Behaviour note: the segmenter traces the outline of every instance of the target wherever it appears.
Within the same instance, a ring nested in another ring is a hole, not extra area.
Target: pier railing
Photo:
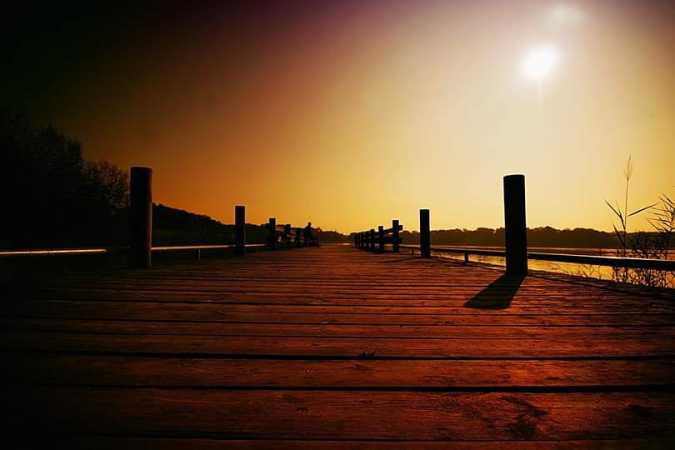
[[[400,245],[400,248],[409,249],[414,253],[418,252],[423,257],[431,257],[432,253],[443,254],[456,254],[463,255],[465,264],[470,262],[470,255],[506,258],[506,272],[515,275],[526,275],[528,270],[527,260],[534,260],[582,264],[622,268],[675,271],[675,260],[571,254],[563,253],[529,252],[527,248],[525,200],[525,184],[523,175],[509,175],[504,178],[505,250],[483,249],[466,247],[438,246],[431,246],[430,219],[429,209],[420,209],[420,232],[418,245]],[[355,247],[374,251],[384,251],[384,247],[379,245],[378,236],[374,229],[365,232],[355,233]]]
[[[235,205],[235,235],[233,244],[213,245],[196,245],[152,246],[152,169],[144,167],[132,167],[130,171],[130,191],[129,224],[130,237],[128,246],[112,248],[45,249],[39,250],[14,250],[0,251],[0,257],[58,256],[77,255],[102,255],[123,252],[127,253],[129,266],[137,268],[151,267],[152,253],[193,252],[199,260],[203,251],[232,250],[235,255],[243,256],[247,250],[266,248],[270,249],[312,246],[318,245],[318,228],[294,228],[290,224],[276,225],[276,218],[270,218],[267,225],[266,244],[246,243],[245,205]]]
[[[354,234],[354,246],[361,249],[379,252],[383,252],[385,249],[385,245],[391,244],[393,252],[399,252],[399,248],[401,241],[399,233],[403,228],[403,226],[399,224],[399,220],[393,219],[391,228],[385,229],[383,225],[378,226],[377,232],[374,228],[367,231],[359,232]]]
[[[316,246],[319,244],[318,233],[318,229],[310,228],[293,227],[289,224],[277,225],[275,218],[269,218],[267,226],[268,231],[267,242],[267,246],[273,249],[280,248],[288,248],[310,246]]]

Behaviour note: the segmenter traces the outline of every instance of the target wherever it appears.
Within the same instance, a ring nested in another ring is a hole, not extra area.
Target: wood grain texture
[[[472,449],[671,448],[675,437],[675,299],[672,291],[627,288],[603,282],[534,275],[514,281],[495,269],[393,253],[373,254],[339,246],[253,253],[243,257],[158,265],[151,269],[62,274],[8,287],[0,309],[0,322],[4,331],[0,347],[7,366],[3,373],[6,425],[36,447],[61,443],[70,448],[347,449]]]
[[[325,388],[338,389],[349,388],[446,390],[476,388],[509,389],[537,389],[574,388],[607,389],[653,386],[671,387],[675,370],[675,360],[584,360],[580,361],[558,360],[450,360],[297,360],[204,358],[53,354],[19,354],[12,357],[14,364],[6,368],[2,376],[12,384],[60,385],[229,388],[233,387],[264,388]]]
[[[484,441],[480,442],[452,441],[379,441],[366,441],[342,440],[338,441],[316,440],[261,440],[186,438],[130,438],[108,437],[87,437],[65,438],[60,437],[49,441],[65,448],[76,449],[118,450],[122,448],[142,450],[184,450],[193,449],[216,450],[305,450],[310,449],[325,450],[487,450],[671,450],[675,445],[675,439],[663,438],[619,440],[530,441]]]
[[[40,420],[50,432],[68,433],[86,429],[89,433],[120,435],[215,436],[266,439],[329,439],[333,438],[375,440],[387,439],[406,440],[538,440],[609,439],[645,437],[675,437],[675,393],[450,393],[350,391],[232,391],[192,389],[178,389],[50,388],[34,387],[30,391],[17,388],[7,395],[22,398],[24,403],[12,402],[6,418],[14,428],[22,429]],[[50,421],[41,421],[46,413]]]

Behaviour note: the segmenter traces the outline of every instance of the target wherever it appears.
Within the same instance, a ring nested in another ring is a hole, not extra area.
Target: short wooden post
[[[291,226],[290,224],[286,224],[284,228],[284,241],[286,246],[289,247],[291,246]]]
[[[381,224],[378,228],[378,252],[384,252],[384,245],[385,247],[384,238],[384,228]]]
[[[392,221],[392,251],[398,254],[399,250],[399,220],[395,219],[393,220]]]
[[[508,175],[503,178],[504,192],[505,236],[506,273],[511,275],[522,276],[526,275],[528,271],[527,252],[526,218],[525,199],[525,186],[524,175]]]
[[[273,218],[269,218],[268,225],[268,247],[273,250],[276,249],[276,245],[277,241],[276,236],[276,218],[271,217]]]
[[[469,263],[469,253],[470,252],[466,251],[464,253],[464,263],[465,265]]]
[[[369,234],[369,250],[373,252],[375,251],[375,231],[374,229],[370,229]]]
[[[241,205],[237,205],[235,208],[235,255],[242,256],[245,254],[246,239],[245,220],[245,206]]]
[[[129,265],[135,268],[147,268],[151,267],[152,223],[152,169],[144,167],[132,167],[130,177],[130,206],[129,210],[130,240]]]
[[[421,257],[428,258],[431,256],[430,241],[430,217],[428,209],[420,209],[420,249]]]

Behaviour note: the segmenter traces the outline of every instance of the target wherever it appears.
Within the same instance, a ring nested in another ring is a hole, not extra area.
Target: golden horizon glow
[[[234,204],[247,205],[247,222],[262,223],[275,216],[279,223],[306,224],[348,233],[399,219],[406,229],[418,229],[418,209],[430,208],[432,229],[503,226],[502,177],[513,172],[526,174],[527,226],[582,227],[611,230],[613,217],[604,202],[623,198],[622,168],[630,154],[635,168],[631,186],[631,210],[656,201],[662,192],[673,196],[675,160],[675,7],[667,2],[496,2],[482,1],[366,2],[312,9],[309,17],[289,14],[285,22],[260,34],[247,29],[244,39],[231,28],[164,36],[155,45],[162,54],[138,53],[122,68],[109,61],[101,72],[120,74],[112,81],[90,80],[71,87],[86,92],[76,107],[48,120],[83,141],[87,159],[107,159],[121,166],[146,165],[154,169],[154,201],[233,223]],[[644,215],[632,219],[633,230],[650,228]],[[542,82],[543,101],[532,86]]]

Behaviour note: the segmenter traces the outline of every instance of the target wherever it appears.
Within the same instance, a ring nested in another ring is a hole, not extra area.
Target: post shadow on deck
[[[152,223],[152,169],[145,167],[132,167],[130,173],[130,196],[129,219],[130,236],[129,265],[134,268],[147,268],[151,267]]]
[[[472,308],[485,309],[504,309],[510,306],[513,299],[526,275],[504,273],[498,278],[481,291],[466,302],[464,306]]]

